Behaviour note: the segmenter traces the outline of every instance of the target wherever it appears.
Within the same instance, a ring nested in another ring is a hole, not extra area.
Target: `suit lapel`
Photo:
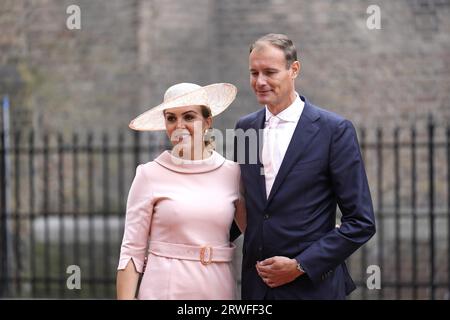
[[[249,125],[252,129],[256,130],[257,136],[257,150],[258,154],[257,159],[257,164],[249,167],[253,170],[252,174],[255,180],[253,181],[257,181],[258,187],[259,188],[263,199],[265,202],[267,198],[266,193],[265,181],[265,177],[263,173],[263,166],[261,162],[261,156],[262,142],[263,144],[262,137],[262,129],[264,128],[265,118],[265,108],[258,113],[256,119]]]
[[[267,202],[267,206],[283,182],[285,178],[293,166],[302,155],[312,141],[314,136],[318,133],[319,127],[313,123],[320,117],[320,116],[314,108],[306,99],[302,97],[305,102],[304,108],[293,135],[273,185]]]

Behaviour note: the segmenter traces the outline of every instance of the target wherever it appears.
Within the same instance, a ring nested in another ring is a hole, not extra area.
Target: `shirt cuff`
[[[119,263],[117,270],[124,270],[128,264],[128,263],[131,259],[133,263],[135,268],[138,273],[142,273],[143,272],[143,268],[144,262],[139,259],[137,259],[133,257],[122,257],[124,258],[120,258]]]

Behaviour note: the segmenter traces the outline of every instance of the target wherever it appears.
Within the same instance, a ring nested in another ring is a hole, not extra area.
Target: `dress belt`
[[[178,259],[200,261],[204,266],[216,262],[228,262],[232,261],[234,250],[237,247],[231,242],[229,247],[219,247],[206,245],[204,246],[197,246],[164,242],[154,241],[150,241],[148,251],[154,255]]]

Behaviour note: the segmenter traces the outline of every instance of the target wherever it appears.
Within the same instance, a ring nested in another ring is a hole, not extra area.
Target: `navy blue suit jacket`
[[[250,144],[246,142],[244,150],[235,150],[239,161],[239,152],[244,152],[247,162],[241,165],[241,174],[246,191],[247,225],[244,237],[242,271],[242,299],[262,299],[266,297],[274,299],[343,299],[356,288],[349,275],[344,261],[356,250],[371,238],[375,232],[375,222],[371,198],[366,175],[355,130],[352,123],[338,115],[314,106],[305,97],[300,98],[306,103],[268,198],[266,196],[265,181],[259,156],[256,164],[249,163]],[[302,275],[292,282],[276,288],[270,288],[259,277],[255,268],[256,262],[274,256],[284,256],[297,259],[306,271],[306,275]],[[265,120],[265,108],[239,119],[235,129],[263,129]],[[335,228],[337,204],[342,212],[341,227]],[[258,134],[258,151],[261,139]]]

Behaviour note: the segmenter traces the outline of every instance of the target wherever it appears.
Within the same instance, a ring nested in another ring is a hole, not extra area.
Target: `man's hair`
[[[277,34],[271,33],[263,36],[256,40],[250,47],[250,53],[258,46],[264,43],[268,43],[273,46],[278,48],[283,51],[286,61],[286,68],[289,68],[293,62],[297,61],[297,51],[292,41],[286,35],[282,34]]]

